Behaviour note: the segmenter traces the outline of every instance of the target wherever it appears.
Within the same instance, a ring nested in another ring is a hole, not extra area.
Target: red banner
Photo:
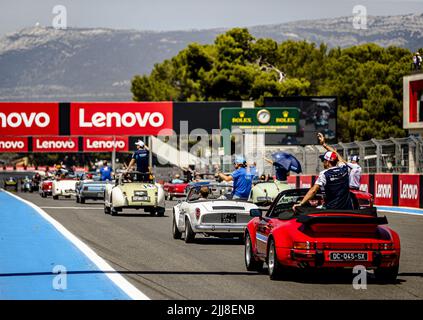
[[[375,187],[374,202],[377,205],[383,205],[392,206],[393,204],[393,175],[391,174],[375,174],[374,179],[375,183]]]
[[[11,138],[6,138],[2,137],[1,139],[0,137],[0,152],[27,152],[28,150],[28,138],[15,138],[9,137]]]
[[[117,152],[121,152],[128,151],[129,149],[128,141],[128,137],[84,137],[83,140],[83,152],[111,152],[115,149]]]
[[[33,152],[78,152],[78,138],[74,137],[49,137],[51,138],[43,137],[39,137],[41,138],[35,137],[37,138],[33,138]]]
[[[294,189],[295,187],[296,189],[296,181],[297,177],[295,176],[291,176],[291,175],[287,177],[287,182],[289,187]]]
[[[0,136],[18,136],[49,135],[59,135],[59,110],[58,103],[0,103]]]
[[[311,188],[312,184],[312,176],[300,176],[300,188]]]
[[[361,191],[368,192],[372,193],[373,191],[374,190],[369,191],[370,189],[370,178],[368,174],[362,174],[361,177],[359,190],[360,189]]]
[[[162,129],[173,129],[173,107],[172,102],[123,102],[121,103],[109,102],[99,103],[71,103],[71,110],[70,119],[71,125],[71,135],[116,135],[117,132],[120,135],[158,135]]]
[[[421,188],[420,183],[420,179],[419,175],[402,174],[398,176],[398,181],[399,189],[398,187],[399,197],[399,206],[414,207],[420,208],[419,197],[421,191],[420,188]]]

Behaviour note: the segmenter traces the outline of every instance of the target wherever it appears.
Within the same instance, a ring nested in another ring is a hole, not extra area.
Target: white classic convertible
[[[183,233],[185,233],[185,243],[193,242],[196,234],[201,233],[207,236],[226,237],[237,237],[242,238],[247,224],[252,218],[250,215],[250,210],[259,208],[254,204],[243,200],[231,200],[232,185],[224,183],[211,182],[209,183],[200,183],[192,185],[188,192],[187,197],[184,201],[180,201],[173,209],[173,216],[172,231],[174,239],[181,239]]]
[[[138,181],[143,174],[138,172],[131,172],[129,173],[120,175],[116,180],[114,184],[110,183],[106,184],[104,194],[104,212],[107,214],[116,215],[125,208],[134,209],[143,209],[152,215],[164,216],[165,210],[165,195],[163,187],[159,184],[151,182]]]

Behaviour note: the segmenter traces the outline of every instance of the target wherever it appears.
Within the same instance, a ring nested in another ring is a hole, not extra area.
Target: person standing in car
[[[252,176],[248,173],[246,168],[247,164],[245,160],[242,156],[237,156],[234,161],[235,169],[230,175],[226,175],[222,172],[218,172],[218,177],[227,182],[233,181],[233,188],[232,195],[233,195],[232,199],[247,200],[250,194],[252,186]]]
[[[346,161],[332,148],[326,145],[324,137],[321,133],[318,133],[318,138],[321,145],[327,150],[324,154],[319,156],[319,157],[323,163],[324,170],[320,172],[317,180],[301,201],[293,206],[294,211],[299,207],[305,204],[314,197],[317,192],[321,189],[324,189],[326,198],[324,209],[347,210],[353,210],[353,203],[350,195],[349,180],[349,168]],[[329,151],[330,149],[334,151]]]
[[[151,169],[149,166],[149,148],[145,145],[143,141],[139,140],[135,143],[137,150],[133,153],[132,158],[127,168],[126,172],[129,172],[134,165],[136,165],[136,171],[141,173],[141,177],[137,176],[137,180],[142,181],[151,181]]]

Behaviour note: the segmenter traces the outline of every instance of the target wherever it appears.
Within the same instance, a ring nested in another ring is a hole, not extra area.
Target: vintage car
[[[101,177],[99,175],[95,175],[90,179],[88,178],[80,180],[76,183],[76,193],[75,198],[77,203],[81,203],[84,204],[86,200],[104,200],[104,195],[107,183],[114,183],[111,181],[101,181]]]
[[[110,183],[106,184],[104,196],[104,212],[107,214],[116,215],[124,209],[144,209],[145,212],[149,212],[152,215],[164,216],[165,210],[165,194],[162,185],[152,182],[137,181],[143,176],[143,174],[135,171],[124,174],[120,174],[114,183]]]
[[[53,178],[50,178],[48,177],[46,178],[40,182],[39,189],[39,193],[41,197],[45,198],[48,196],[52,196]]]
[[[66,176],[61,178],[57,177],[52,181],[52,196],[54,200],[60,199],[58,198],[62,196],[69,198],[76,195],[76,184],[78,181],[77,177],[72,175],[68,175]]]
[[[343,269],[361,265],[370,270],[374,270],[375,278],[385,282],[394,282],[398,274],[400,255],[400,240],[398,234],[393,230],[386,226],[387,220],[385,216],[381,217],[377,215],[377,209],[373,207],[360,208],[356,200],[354,210],[334,210],[324,209],[325,195],[320,191],[306,204],[293,211],[292,206],[302,200],[308,189],[292,189],[280,193],[268,210],[258,209],[251,210],[250,214],[254,218],[248,223],[245,233],[245,264],[248,271],[259,271],[263,266],[265,261],[268,266],[268,272],[271,279],[280,278],[288,270],[295,268]]]
[[[249,200],[259,206],[266,206],[270,205],[280,192],[291,188],[287,183],[288,182],[283,182],[275,180],[271,181],[258,181],[252,188],[250,193]]]
[[[173,200],[174,197],[186,197],[186,188],[189,184],[186,182],[178,183],[166,182],[168,183],[164,183],[163,188],[165,192],[166,199],[169,200]]]
[[[17,179],[14,177],[9,177],[4,179],[3,184],[4,189],[15,189],[13,190],[18,191],[18,179]]]
[[[249,213],[251,209],[257,209],[257,206],[244,200],[231,200],[232,196],[231,194],[233,187],[231,183],[227,183],[209,182],[208,184],[200,183],[192,185],[185,200],[177,204],[173,209],[173,214],[172,231],[174,239],[181,239],[183,233],[185,233],[184,238],[187,243],[193,242],[197,233],[203,234],[207,236],[226,237],[243,237],[245,227],[251,218]],[[201,197],[200,190],[205,187],[209,189],[207,198]]]

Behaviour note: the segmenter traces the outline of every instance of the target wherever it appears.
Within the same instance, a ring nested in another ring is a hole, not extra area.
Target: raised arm
[[[338,153],[336,149],[326,144],[325,139],[322,133],[319,132],[317,135],[319,142],[327,151],[335,152],[340,162],[347,163],[347,161]]]

